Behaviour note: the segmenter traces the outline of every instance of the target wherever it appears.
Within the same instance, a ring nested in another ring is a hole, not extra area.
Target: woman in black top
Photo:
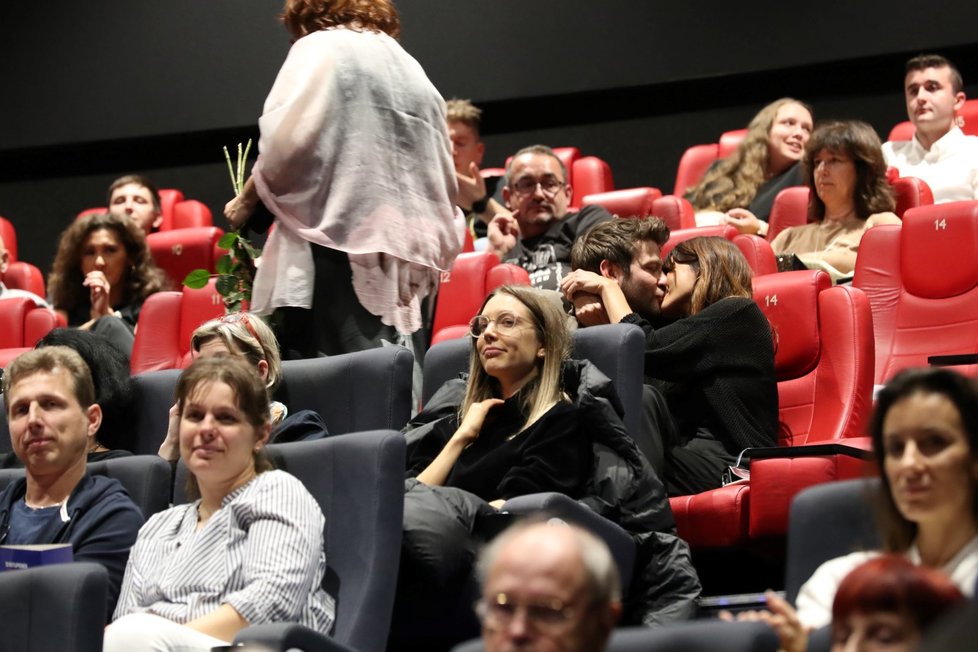
[[[411,456],[410,469],[423,484],[462,488],[499,507],[508,497],[552,490],[572,495],[579,494],[591,469],[591,443],[578,429],[577,411],[560,388],[560,370],[569,350],[569,334],[558,306],[540,291],[520,286],[504,286],[490,295],[470,324],[473,347],[465,396],[458,414],[436,423],[431,433]]]
[[[670,495],[683,495],[720,487],[722,474],[744,448],[776,446],[778,429],[778,400],[773,341],[769,323],[752,298],[751,269],[737,247],[722,237],[697,237],[678,244],[665,259],[659,279],[662,318],[668,324],[657,328],[632,310],[617,282],[590,272],[576,271],[566,278],[562,288],[570,299],[579,291],[599,296],[610,321],[638,324],[646,335],[645,373],[649,384],[645,396],[652,431],[661,445],[661,458],[650,460],[662,478]]]
[[[744,139],[733,154],[714,163],[696,186],[690,188],[685,196],[697,210],[697,225],[711,224],[717,217],[736,227],[742,232],[766,235],[768,218],[776,195],[785,188],[804,185],[804,173],[800,162],[813,129],[812,109],[799,101],[785,97],[768,104],[751,120]],[[703,213],[723,214],[709,216]]]
[[[93,214],[75,220],[62,234],[48,285],[50,303],[65,318],[69,326],[94,332],[107,338],[127,355],[131,354],[135,329],[142,304],[149,295],[167,288],[168,282],[164,272],[153,262],[143,231],[133,219],[106,214]]]

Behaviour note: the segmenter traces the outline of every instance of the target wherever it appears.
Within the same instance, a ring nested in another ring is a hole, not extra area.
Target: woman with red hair
[[[964,595],[947,576],[936,570],[915,565],[903,556],[886,555],[869,560],[851,572],[838,586],[832,609],[832,652],[910,652],[918,648],[922,633],[940,617],[965,601]]]
[[[225,214],[233,227],[267,225],[273,217],[276,225],[266,244],[253,288],[252,311],[264,315],[279,310],[277,334],[284,351],[303,357],[338,354],[382,346],[385,341],[423,349],[426,320],[421,301],[435,293],[441,271],[449,268],[460,248],[465,221],[455,210],[457,187],[442,98],[417,61],[398,44],[399,16],[390,0],[286,0],[282,20],[295,41],[266,101],[260,123],[259,157],[241,193],[226,205]]]

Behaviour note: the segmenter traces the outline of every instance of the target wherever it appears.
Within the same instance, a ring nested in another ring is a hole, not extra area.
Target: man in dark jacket
[[[528,271],[532,286],[543,289],[557,290],[561,280],[570,270],[571,249],[576,239],[598,223],[611,221],[614,217],[599,206],[584,206],[577,212],[569,211],[573,188],[569,184],[568,171],[551,148],[541,145],[533,145],[517,152],[508,165],[503,197],[511,214],[497,214],[490,223],[488,229],[489,249],[504,262],[520,265]]]
[[[104,565],[109,575],[108,615],[112,613],[119,591],[130,549],[143,522],[143,515],[117,480],[86,474],[87,452],[96,445],[95,436],[101,422],[101,409],[94,401],[94,387],[89,369],[77,353],[65,347],[54,346],[23,353],[9,365],[3,378],[3,389],[13,450],[25,467],[26,475],[0,491],[0,543],[10,545],[53,543],[71,543],[75,561],[92,561]]]

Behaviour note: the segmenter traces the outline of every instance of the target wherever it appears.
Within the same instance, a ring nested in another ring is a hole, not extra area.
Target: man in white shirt
[[[888,165],[897,168],[901,176],[912,176],[924,180],[932,190],[935,203],[978,199],[978,137],[965,135],[961,129],[960,119],[957,115],[966,100],[961,74],[950,61],[939,55],[920,55],[907,61],[904,89],[909,119],[917,129],[911,141],[886,142],[882,147]]]

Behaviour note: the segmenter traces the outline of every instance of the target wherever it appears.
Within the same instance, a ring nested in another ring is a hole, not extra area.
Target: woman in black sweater
[[[678,244],[665,259],[659,281],[662,317],[668,324],[657,328],[633,311],[616,281],[578,270],[563,285],[569,298],[581,291],[599,296],[610,322],[634,323],[644,330],[646,338],[645,370],[648,386],[644,397],[662,453],[660,458],[650,460],[662,477],[670,495],[684,495],[720,487],[722,474],[744,448],[775,446],[778,432],[778,401],[773,342],[769,323],[752,298],[751,271],[741,252],[727,239],[716,237],[697,237]]]
[[[579,431],[577,410],[560,388],[560,368],[568,353],[570,340],[563,313],[541,291],[519,286],[503,286],[488,297],[478,315],[470,323],[473,347],[465,396],[458,414],[435,423],[433,431],[410,457],[410,474],[426,485],[458,487],[474,494],[496,507],[510,497],[544,491],[557,491],[574,496],[579,493],[591,469],[591,442]]]

